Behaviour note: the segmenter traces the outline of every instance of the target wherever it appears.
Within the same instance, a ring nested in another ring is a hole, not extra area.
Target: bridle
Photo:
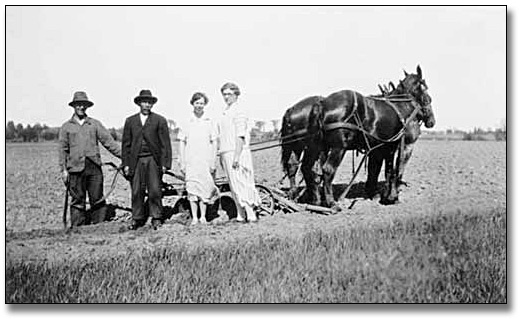
[[[431,96],[427,93],[428,87],[424,79],[417,79],[415,85],[411,88],[408,89],[404,83],[407,79],[402,79],[399,83],[397,87],[397,93],[404,94],[408,94],[414,97],[415,101],[419,104],[420,108],[420,112],[419,113],[421,117],[420,121],[425,123],[425,119],[429,117],[427,106],[431,105]]]

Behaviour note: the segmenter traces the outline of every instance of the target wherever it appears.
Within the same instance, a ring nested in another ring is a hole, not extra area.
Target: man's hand
[[[167,170],[168,170],[167,167],[163,166],[162,167],[162,172],[164,175]]]
[[[67,181],[68,181],[69,174],[67,170],[63,170],[61,178],[62,178],[64,184],[67,185]]]
[[[124,166],[123,168],[123,172],[126,177],[128,177],[130,173],[130,167],[128,166]]]

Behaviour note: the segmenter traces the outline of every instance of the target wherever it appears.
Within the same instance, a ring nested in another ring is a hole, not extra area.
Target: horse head
[[[400,81],[395,90],[393,90],[392,94],[404,94],[411,95],[414,99],[421,107],[420,118],[424,123],[427,128],[432,128],[435,124],[435,119],[433,111],[431,105],[431,96],[427,93],[428,87],[425,80],[422,76],[422,70],[420,66],[417,66],[417,73],[408,73],[404,70],[405,78]]]
[[[431,97],[425,90],[421,96],[420,109],[421,110],[419,114],[420,116],[419,120],[423,121],[426,128],[432,128],[435,124],[436,122],[433,110],[431,105],[431,101],[432,101]]]
[[[421,66],[417,66],[417,73],[408,73],[404,70],[405,78],[400,81],[395,90],[393,90],[392,94],[407,94],[411,95],[415,98],[418,103],[422,104],[422,96],[428,88],[426,81],[422,77],[422,71],[420,67]]]

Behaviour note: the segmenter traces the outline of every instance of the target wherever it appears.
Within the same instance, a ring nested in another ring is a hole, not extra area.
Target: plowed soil
[[[113,220],[101,224],[82,227],[75,231],[63,231],[62,216],[64,201],[64,187],[58,171],[56,144],[6,144],[6,260],[45,260],[52,263],[62,262],[66,259],[96,259],[166,246],[216,246],[243,244],[259,237],[287,237],[298,238],[307,232],[317,229],[329,231],[339,227],[368,227],[382,223],[389,223],[396,219],[404,219],[441,212],[450,213],[461,211],[483,214],[491,214],[495,211],[506,211],[506,142],[458,141],[430,141],[420,140],[404,175],[408,186],[401,190],[399,204],[384,207],[376,200],[363,199],[364,170],[357,178],[357,182],[344,201],[340,202],[342,211],[333,215],[304,212],[286,214],[277,210],[274,215],[261,215],[259,223],[239,224],[230,222],[226,216],[214,219],[210,225],[189,226],[190,221],[187,212],[182,209],[174,211],[173,207],[178,198],[174,196],[163,198],[167,212],[174,213],[161,228],[155,231],[148,225],[136,231],[125,230],[131,213],[123,209],[115,208]],[[287,181],[277,184],[283,176],[279,163],[279,149],[275,148],[254,153],[256,179],[258,183],[278,188],[287,186]],[[107,200],[111,207],[130,207],[130,188],[128,182],[119,176],[115,190]],[[352,174],[352,154],[348,153],[334,180],[336,196],[342,192]],[[110,188],[114,172],[105,168],[105,191]],[[119,160],[104,152],[103,159],[119,164]],[[165,182],[180,183],[171,177],[166,177]],[[178,171],[177,163],[172,170]]]

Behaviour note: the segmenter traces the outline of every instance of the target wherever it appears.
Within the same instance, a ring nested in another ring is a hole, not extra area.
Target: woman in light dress
[[[221,90],[226,106],[218,121],[219,151],[222,165],[227,175],[232,193],[236,204],[237,212],[237,222],[257,222],[258,220],[253,208],[259,205],[260,199],[255,187],[253,166],[251,152],[249,147],[250,139],[250,130],[248,126],[248,119],[242,106],[238,101],[240,91],[237,85],[233,83],[227,83],[222,86]]]
[[[180,141],[180,164],[182,172],[185,176],[186,188],[191,209],[192,219],[191,225],[202,224],[207,224],[206,213],[207,204],[210,204],[210,200],[217,194],[217,189],[214,182],[213,176],[216,170],[215,163],[217,151],[216,133],[214,124],[210,118],[205,115],[205,107],[209,101],[205,93],[195,92],[190,101],[193,107],[193,114],[187,124],[181,128],[179,133]],[[198,203],[201,216],[198,220],[198,210]]]

